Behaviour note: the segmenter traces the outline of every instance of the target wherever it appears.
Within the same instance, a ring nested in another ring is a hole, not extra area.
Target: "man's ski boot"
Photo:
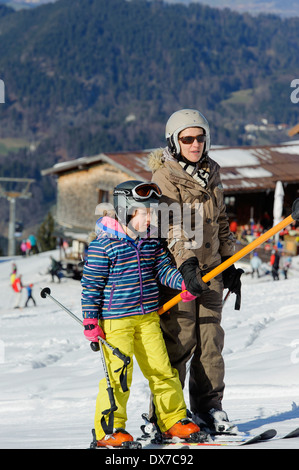
[[[173,425],[170,429],[165,432],[163,432],[161,437],[163,441],[171,440],[175,441],[180,440],[187,442],[205,442],[207,439],[207,435],[201,431],[198,425],[188,418],[186,418],[179,421]]]
[[[229,421],[226,411],[216,409],[212,409],[204,413],[192,414],[192,418],[195,423],[204,431],[212,435],[225,434],[231,435],[235,435],[239,433],[237,426],[233,423]]]
[[[93,429],[93,441],[90,446],[92,449],[99,448],[111,448],[134,449],[139,449],[142,447],[140,443],[135,441],[131,435],[128,432],[121,428],[116,428],[112,434],[107,434],[102,440],[97,440],[95,435],[95,431]]]
[[[151,437],[154,437],[157,431],[157,428],[155,424],[154,420],[155,419],[151,420],[148,414],[143,412],[142,417],[144,420],[145,424],[140,426],[141,431],[143,432],[142,439],[147,439]]]

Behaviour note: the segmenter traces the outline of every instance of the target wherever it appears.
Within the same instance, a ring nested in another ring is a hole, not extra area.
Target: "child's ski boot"
[[[91,444],[91,448],[113,448],[132,449],[136,449],[141,448],[141,443],[134,441],[133,437],[128,432],[121,428],[116,428],[112,434],[108,434],[104,436],[104,438],[100,440],[96,440],[94,431],[93,429],[94,439]]]

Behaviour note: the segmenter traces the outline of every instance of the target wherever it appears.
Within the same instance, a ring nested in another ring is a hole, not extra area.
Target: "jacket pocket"
[[[113,282],[110,294],[109,302],[108,307],[108,309],[106,310],[110,311],[113,299],[114,292],[116,287],[116,284],[114,283]]]

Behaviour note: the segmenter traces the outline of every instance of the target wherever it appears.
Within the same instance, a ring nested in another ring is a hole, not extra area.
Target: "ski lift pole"
[[[299,198],[294,201],[292,208],[292,213],[287,217],[256,239],[239,251],[226,260],[218,266],[201,278],[206,283],[212,279],[255,249],[263,243],[292,223],[299,220]],[[157,311],[159,315],[161,315],[169,310],[177,304],[182,300],[180,293],[166,303]]]

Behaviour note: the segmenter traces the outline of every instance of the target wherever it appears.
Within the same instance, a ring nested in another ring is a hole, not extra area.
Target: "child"
[[[34,306],[36,306],[36,304],[35,300],[32,295],[32,292],[33,284],[28,284],[30,285],[24,286],[26,288],[27,292],[27,299],[25,305],[26,308],[28,305],[29,300],[31,299],[33,302]]]
[[[134,354],[142,372],[149,382],[153,396],[158,426],[165,438],[178,437],[184,439],[199,432],[199,427],[187,418],[186,407],[177,371],[171,367],[160,327],[160,321],[157,312],[159,305],[159,293],[157,281],[174,289],[185,290],[185,286],[180,272],[172,265],[171,260],[160,240],[141,236],[146,234],[150,223],[151,209],[161,196],[161,190],[156,184],[137,181],[128,181],[117,186],[114,191],[114,203],[117,219],[106,216],[100,219],[97,224],[99,231],[97,238],[90,245],[82,279],[82,304],[84,332],[89,341],[98,341],[99,336],[105,338],[112,346],[131,358],[127,371],[128,389],[132,381],[133,366],[132,359]],[[117,409],[114,414],[114,432],[106,435],[101,423],[103,412],[110,407],[105,378],[100,382],[96,405],[95,428],[97,446],[119,446],[126,441],[132,441],[133,437],[124,430],[127,418],[126,407],[130,391],[123,392],[120,386],[119,376],[122,363],[110,350],[105,350],[109,378],[114,392]],[[184,292],[182,301],[187,302],[196,298],[188,292]]]

